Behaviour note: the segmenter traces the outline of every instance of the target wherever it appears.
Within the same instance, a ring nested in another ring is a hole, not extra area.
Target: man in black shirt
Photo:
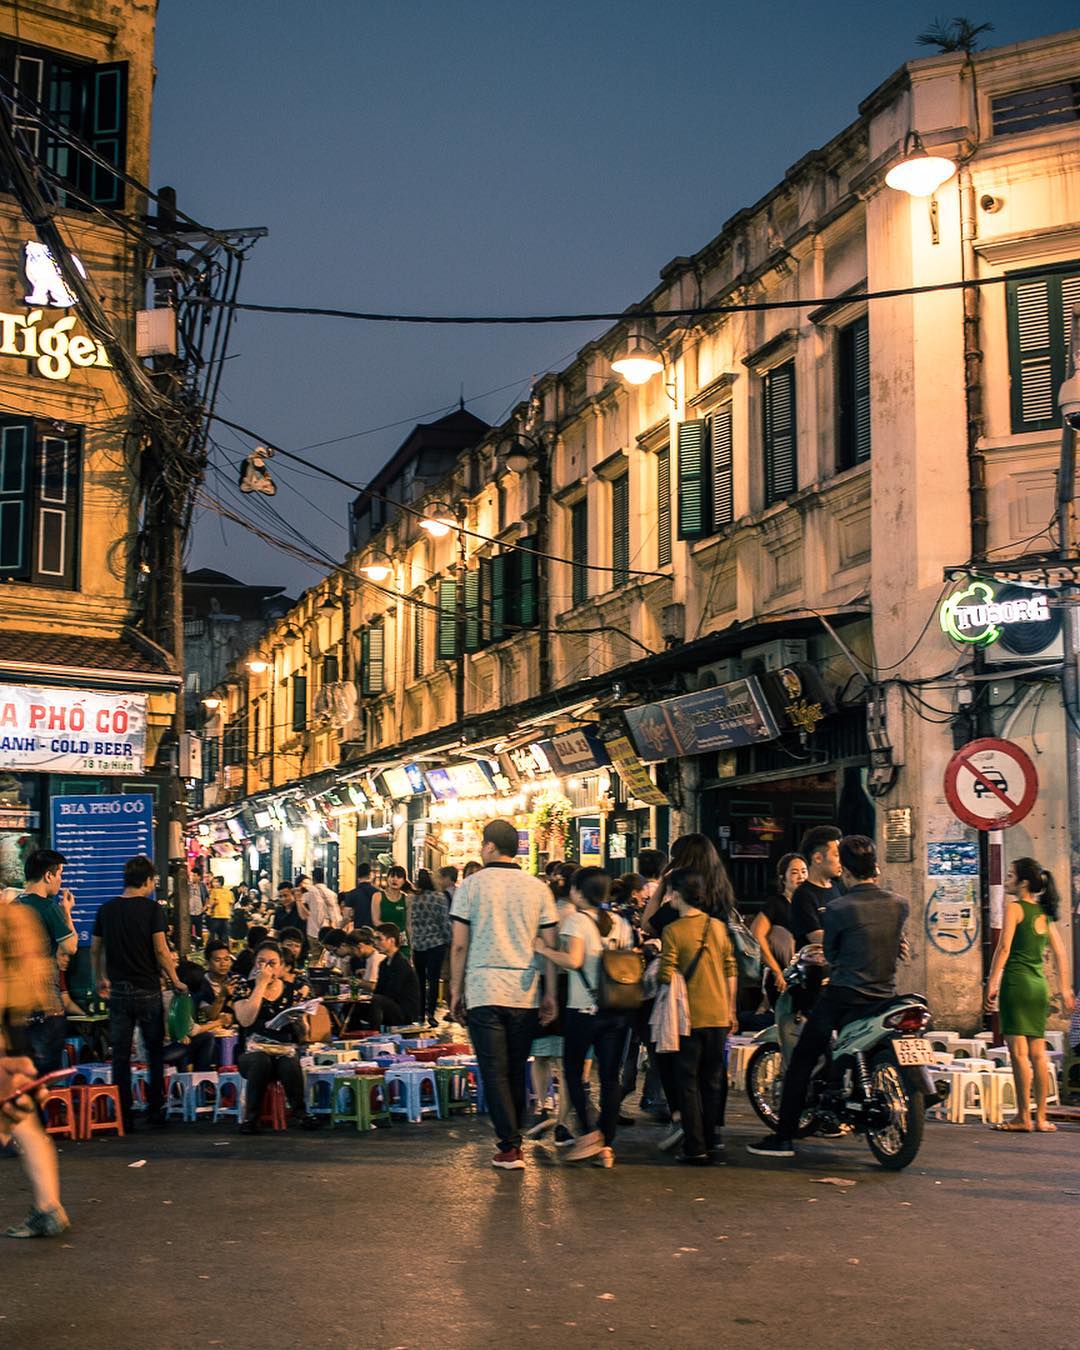
[[[368,927],[372,925],[372,900],[377,888],[370,882],[371,868],[369,863],[358,863],[356,869],[357,884],[353,889],[339,897],[342,910],[350,912],[344,917],[351,922],[351,928]]]
[[[793,1139],[816,1062],[829,1048],[833,1032],[896,994],[895,975],[909,909],[907,902],[877,886],[878,867],[875,846],[867,836],[852,835],[841,839],[838,851],[848,892],[830,905],[824,919],[824,950],[831,967],[830,982],[803,1028],[784,1078],[777,1133],[747,1147],[750,1152],[761,1156],[794,1157]]]
[[[414,1023],[421,1015],[419,984],[415,969],[400,951],[400,931],[394,923],[379,924],[375,931],[375,945],[385,958],[380,965],[369,1017],[373,1026],[396,1026]]]
[[[152,1126],[164,1125],[164,1018],[160,975],[164,973],[177,993],[189,992],[178,976],[175,960],[166,943],[164,910],[151,896],[155,886],[155,865],[149,857],[137,856],[125,863],[123,894],[103,904],[97,914],[92,941],[92,963],[99,996],[108,1000],[110,1041],[112,1046],[112,1083],[118,1086],[125,1132],[132,1128],[132,1102],[130,1068],[132,1042],[136,1024],[142,1031],[149,1066],[148,1121]]]
[[[836,882],[842,871],[839,850],[840,830],[833,826],[822,825],[806,830],[799,849],[807,863],[808,877],[793,893],[791,902],[793,929],[796,951],[808,944],[820,943],[823,937],[825,912],[828,903],[843,893]]]

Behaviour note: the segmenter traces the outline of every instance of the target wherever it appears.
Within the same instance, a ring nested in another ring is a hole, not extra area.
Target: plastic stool
[[[308,1069],[304,1074],[307,1111],[312,1114],[332,1115],[335,1076],[337,1072],[334,1067]]]
[[[243,1079],[237,1070],[223,1070],[218,1075],[218,1086],[213,1115],[214,1122],[227,1117],[233,1117],[239,1121],[242,1117],[243,1095]]]
[[[187,1095],[191,1085],[192,1074],[188,1072],[177,1072],[167,1078],[166,1085],[165,1115],[166,1119],[187,1119],[186,1111]]]
[[[81,1055],[87,1043],[83,1037],[71,1036],[65,1042],[63,1054],[66,1066],[71,1067],[79,1064]]]
[[[987,1107],[989,1092],[984,1083],[984,1072],[980,1070],[971,1070],[955,1062],[945,1071],[949,1080],[949,1090],[947,1118],[950,1123],[964,1124],[970,1115],[978,1117],[982,1123],[988,1123]]]
[[[216,1037],[215,1054],[215,1061],[220,1068],[232,1068],[235,1063],[235,1051],[238,1038],[234,1032],[220,1037]]]
[[[45,1130],[47,1134],[78,1140],[82,1137],[81,1124],[82,1107],[81,1103],[82,1087],[70,1087],[48,1090],[43,1109],[45,1121]]]
[[[112,1074],[111,1064],[101,1063],[82,1063],[72,1067],[72,1086],[80,1086],[94,1084],[111,1084]]]
[[[284,1131],[287,1127],[286,1100],[284,1089],[280,1082],[272,1082],[267,1086],[258,1113],[258,1122],[260,1126],[269,1125],[273,1131]]]
[[[730,1090],[739,1091],[745,1087],[746,1068],[750,1058],[758,1047],[754,1042],[733,1044],[729,1043],[727,1056],[728,1064],[727,1071]]]
[[[120,1101],[119,1088],[113,1085],[93,1084],[82,1089],[82,1113],[83,1139],[89,1139],[99,1132],[115,1131],[121,1138],[125,1134]],[[96,1108],[102,1103],[106,1109],[99,1114]],[[112,1107],[112,1113],[107,1109],[110,1103]]]
[[[468,1069],[463,1066],[455,1066],[439,1065],[434,1068],[438,1087],[442,1118],[447,1119],[455,1112],[470,1112],[473,1108],[473,1104]]]
[[[218,1093],[218,1073],[205,1071],[190,1073],[190,1082],[184,1098],[184,1120],[195,1123],[201,1113],[213,1116]]]
[[[441,1119],[441,1112],[437,1080],[434,1068],[418,1065],[413,1066],[399,1065],[387,1069],[385,1075],[386,1090],[389,1098],[389,1109],[392,1114],[404,1114],[411,1123],[420,1123],[425,1112],[433,1113]],[[424,1087],[430,1088],[430,1101],[424,1102]],[[399,1091],[395,1094],[394,1088],[398,1084]]]
[[[373,1128],[375,1121],[388,1121],[390,1117],[387,1086],[383,1075],[366,1073],[358,1075],[340,1074],[335,1077],[332,1089],[332,1123],[354,1123],[358,1132],[366,1132]]]

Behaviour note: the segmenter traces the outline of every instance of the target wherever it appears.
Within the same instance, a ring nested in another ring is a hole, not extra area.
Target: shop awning
[[[143,637],[128,631],[119,638],[94,637],[42,631],[0,629],[0,677],[36,684],[74,686],[88,688],[121,688],[128,691],[175,689],[181,685],[182,677],[174,671],[172,660],[168,654]]]

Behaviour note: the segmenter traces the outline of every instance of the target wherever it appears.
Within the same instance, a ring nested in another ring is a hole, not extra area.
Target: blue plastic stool
[[[242,1119],[244,1080],[238,1071],[219,1072],[217,1096],[214,1108],[213,1120],[216,1122],[221,1119],[232,1117],[238,1120]]]
[[[437,1080],[433,1067],[422,1065],[389,1067],[385,1071],[385,1082],[390,1114],[404,1114],[411,1123],[420,1123],[425,1112],[433,1114],[440,1119],[442,1115]],[[424,1102],[424,1086],[430,1090],[430,1101]],[[400,1089],[396,1097],[393,1090],[395,1083]]]
[[[308,1113],[329,1116],[333,1111],[334,1080],[340,1071],[335,1067],[308,1069],[305,1074],[305,1091]]]

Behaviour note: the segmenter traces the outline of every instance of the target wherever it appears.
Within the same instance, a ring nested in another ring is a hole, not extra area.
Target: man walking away
[[[29,1052],[40,1075],[62,1068],[66,1023],[62,1008],[58,955],[73,956],[77,949],[77,938],[71,919],[74,896],[61,885],[65,858],[59,852],[40,850],[28,857],[25,866],[26,888],[15,900],[33,910],[41,927],[50,961],[53,998],[49,1010],[41,1009],[27,1020],[26,1035]]]
[[[538,1022],[548,1024],[557,1014],[554,965],[534,959],[533,943],[539,934],[549,948],[554,948],[559,917],[550,888],[537,878],[522,873],[515,861],[519,834],[512,822],[496,819],[484,828],[481,855],[485,865],[458,885],[451,908],[452,934],[450,1012],[458,1020],[463,1020],[467,1006],[467,1026],[476,1053],[498,1146],[492,1165],[503,1170],[524,1169],[521,1145],[525,1106],[525,1070]],[[546,990],[541,1002],[541,978]]]
[[[165,938],[165,913],[152,896],[155,883],[155,865],[149,857],[137,856],[125,863],[123,894],[103,904],[97,913],[92,942],[93,972],[100,996],[108,1000],[110,1038],[112,1047],[112,1082],[118,1086],[125,1132],[132,1128],[132,1101],[130,1068],[132,1041],[136,1025],[142,1031],[149,1067],[148,1122],[153,1128],[164,1125],[164,1020],[160,976],[163,972],[176,992],[187,993],[187,988],[180,980]]]
[[[372,901],[376,888],[371,881],[371,867],[369,863],[358,863],[356,869],[356,886],[341,897],[343,918],[349,918],[351,928],[372,927]]]
[[[824,952],[831,969],[829,982],[805,1024],[784,1077],[778,1131],[747,1148],[751,1153],[768,1157],[794,1157],[793,1139],[814,1067],[830,1046],[832,1032],[896,996],[896,969],[909,910],[908,902],[877,886],[878,869],[875,846],[868,837],[855,835],[841,839],[838,852],[848,892],[828,905],[824,918]]]

